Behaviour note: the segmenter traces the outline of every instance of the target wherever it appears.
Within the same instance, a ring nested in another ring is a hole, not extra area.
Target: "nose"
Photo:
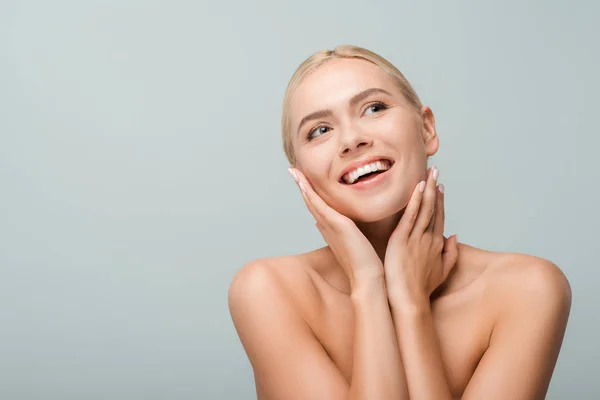
[[[340,155],[343,156],[349,153],[353,153],[359,151],[358,149],[362,147],[367,148],[373,145],[373,140],[367,136],[364,132],[359,129],[355,128],[353,129],[347,129],[342,136],[340,147]]]

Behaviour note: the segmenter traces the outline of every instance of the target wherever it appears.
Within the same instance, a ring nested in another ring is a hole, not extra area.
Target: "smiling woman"
[[[353,46],[343,46],[317,53],[302,63],[291,79],[284,98],[282,122],[283,148],[291,166],[290,170],[327,246],[304,254],[255,260],[240,268],[229,287],[229,307],[235,326],[254,371],[258,399],[544,399],[556,363],[570,312],[571,292],[569,283],[559,267],[545,259],[524,254],[492,252],[457,242],[457,236],[444,237],[444,185],[438,184],[439,168],[427,168],[427,161],[440,147],[432,109],[423,105],[407,80],[392,64],[369,50]]]

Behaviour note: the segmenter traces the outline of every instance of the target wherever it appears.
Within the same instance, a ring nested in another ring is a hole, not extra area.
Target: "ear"
[[[429,157],[435,154],[439,147],[439,138],[435,126],[435,120],[434,115],[430,107],[426,106],[421,107],[422,131],[422,136],[427,156]]]

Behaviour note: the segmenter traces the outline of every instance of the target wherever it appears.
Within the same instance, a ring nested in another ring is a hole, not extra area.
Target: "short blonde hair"
[[[337,58],[349,58],[362,59],[374,64],[390,75],[411,106],[419,113],[422,106],[421,101],[409,82],[401,72],[392,64],[384,58],[377,54],[369,50],[357,46],[347,45],[341,45],[332,50],[323,50],[314,54],[301,63],[289,81],[284,97],[282,115],[282,130],[283,148],[286,156],[291,165],[295,164],[295,157],[292,143],[290,113],[290,104],[291,98],[295,90],[300,83],[306,76],[329,60]]]

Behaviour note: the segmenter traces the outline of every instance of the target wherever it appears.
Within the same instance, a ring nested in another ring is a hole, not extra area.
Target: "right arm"
[[[384,276],[379,277],[356,280],[351,295],[354,312],[354,335],[352,384],[348,389],[348,399],[386,399],[409,400],[408,391],[397,339],[389,305]]]
[[[236,275],[229,288],[229,307],[234,324],[254,371],[258,400],[297,399],[333,400],[360,399],[408,399],[406,385],[387,297],[384,276],[371,273],[355,277],[351,297],[354,310],[354,338],[352,380],[350,384],[345,380],[297,309],[276,272],[261,262],[255,261],[244,266]]]

